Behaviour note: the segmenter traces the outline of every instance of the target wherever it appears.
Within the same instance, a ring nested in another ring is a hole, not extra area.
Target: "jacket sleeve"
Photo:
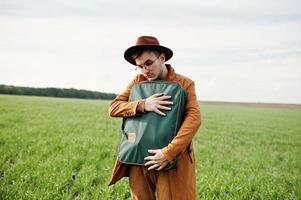
[[[108,111],[110,116],[113,117],[121,117],[125,118],[126,117],[130,117],[134,116],[139,115],[145,112],[144,110],[145,100],[139,100],[130,102],[128,101],[129,99],[131,89],[134,84],[138,82],[138,76],[132,80],[123,92],[114,99],[111,103]]]
[[[183,153],[188,145],[191,143],[192,139],[196,133],[201,124],[201,115],[195,92],[195,86],[193,81],[192,81],[187,88],[188,96],[187,94],[186,114],[185,118],[175,138],[167,146],[162,149],[162,152],[166,158],[169,162],[172,162],[172,160]]]

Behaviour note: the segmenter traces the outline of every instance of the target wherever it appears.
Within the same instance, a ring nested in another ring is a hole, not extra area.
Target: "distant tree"
[[[93,99],[114,99],[117,95],[113,93],[107,93],[94,91],[84,90],[80,90],[72,88],[68,89],[64,88],[53,88],[55,87],[43,88],[25,87],[6,85],[0,85],[0,94],[9,94],[24,95],[39,96],[60,97],[74,98]]]

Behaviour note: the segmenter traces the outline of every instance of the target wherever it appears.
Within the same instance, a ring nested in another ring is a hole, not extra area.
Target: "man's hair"
[[[133,53],[132,58],[134,60],[143,54],[143,52],[148,51],[152,52],[157,56],[155,57],[159,57],[161,53],[162,52],[156,51],[158,50],[148,49],[145,49],[141,50],[137,50],[137,51]]]

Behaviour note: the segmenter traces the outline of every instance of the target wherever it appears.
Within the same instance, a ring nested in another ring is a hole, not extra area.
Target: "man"
[[[172,50],[166,47],[161,46],[157,38],[150,36],[142,36],[137,39],[136,44],[125,51],[124,56],[127,61],[132,64],[137,66],[137,69],[141,72],[131,82],[123,93],[114,99],[109,108],[109,114],[113,117],[130,117],[142,115],[148,112],[154,112],[165,117],[167,111],[172,108],[171,96],[166,96],[163,94],[157,93],[145,99],[129,102],[129,97],[132,86],[137,83],[142,81],[165,80],[165,81],[178,82],[187,92],[187,97],[185,118],[177,134],[167,146],[161,149],[151,149],[147,152],[151,154],[145,158],[146,162],[145,166],[123,164],[117,158],[109,186],[115,183],[123,177],[128,176],[131,192],[132,199],[141,199],[146,200],[151,199],[155,199],[155,192],[157,192],[158,199],[168,199],[191,200],[196,198],[195,158],[192,146],[192,139],[201,124],[201,116],[195,92],[194,82],[186,77],[176,73],[174,69],[168,64],[164,63],[171,58],[173,54]],[[167,170],[163,169],[177,157],[178,157],[178,164],[176,168]]]

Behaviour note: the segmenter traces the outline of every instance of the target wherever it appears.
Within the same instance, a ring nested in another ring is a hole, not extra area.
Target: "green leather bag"
[[[122,129],[122,140],[119,151],[119,160],[123,163],[137,165],[143,165],[147,162],[143,159],[151,154],[147,153],[149,149],[160,149],[168,145],[176,135],[185,117],[185,112],[187,92],[177,82],[161,81],[146,81],[135,84],[132,88],[129,97],[129,101],[144,99],[156,93],[162,93],[165,95],[172,97],[173,104],[170,111],[163,111],[167,116],[161,116],[154,112],[148,112],[139,116],[123,118]],[[168,166],[167,169],[176,167],[177,161],[175,160],[172,165]]]

